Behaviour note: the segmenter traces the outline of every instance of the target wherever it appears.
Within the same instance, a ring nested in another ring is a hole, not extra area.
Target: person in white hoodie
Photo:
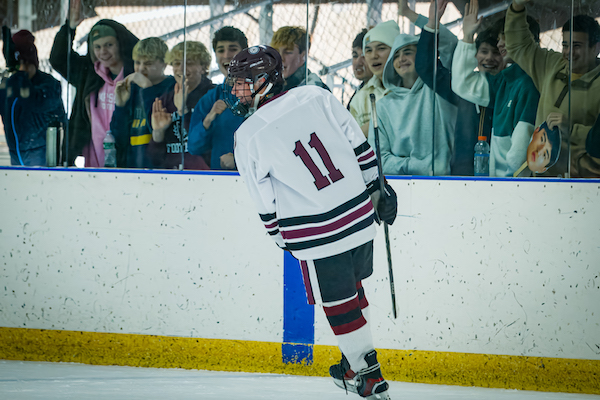
[[[382,76],[385,63],[388,58],[395,38],[400,32],[398,25],[395,21],[386,21],[379,24],[367,32],[363,39],[362,49],[367,67],[373,75],[352,98],[349,105],[349,110],[361,128],[362,131],[367,137],[370,118],[370,94],[374,94],[377,100],[381,99],[386,91],[382,81]]]
[[[415,63],[418,37],[401,33],[396,37],[389,57],[385,65],[383,75],[383,83],[388,92],[376,105],[380,140],[380,145],[383,173],[391,175],[448,175],[450,171],[457,107],[433,92],[418,75],[415,69]],[[440,57],[442,64],[447,64],[452,57],[453,47],[447,44],[457,39],[446,28],[441,27],[440,36]],[[371,120],[369,130],[368,141],[371,146],[375,147],[374,128]]]

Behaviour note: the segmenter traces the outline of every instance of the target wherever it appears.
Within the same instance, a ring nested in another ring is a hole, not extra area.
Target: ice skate
[[[355,384],[354,379],[356,375],[351,369],[349,363],[343,353],[340,363],[330,366],[329,372],[333,379],[335,384],[339,387],[346,390],[354,393],[358,393]]]
[[[389,386],[382,376],[380,366],[377,360],[377,354],[374,349],[365,356],[368,367],[361,370],[357,373],[354,379],[357,392],[360,396],[372,400],[390,400],[388,393]]]
[[[374,349],[365,356],[365,360],[368,366],[357,373],[352,371],[348,362],[343,354],[342,359],[340,363],[330,367],[330,374],[333,378],[336,385],[341,388],[357,394],[362,397],[371,400],[390,400],[388,393],[389,386],[382,376],[379,364],[377,360],[377,354]]]

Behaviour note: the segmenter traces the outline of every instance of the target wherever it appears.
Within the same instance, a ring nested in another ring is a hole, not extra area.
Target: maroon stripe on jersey
[[[278,226],[278,222],[276,222],[278,221],[274,222],[270,224],[265,224],[266,229],[270,229],[274,228]]]
[[[358,297],[354,297],[353,299],[347,302],[334,306],[330,307],[324,306],[324,311],[328,317],[333,316],[342,315],[340,314],[345,314],[359,307],[359,301]]]
[[[303,279],[307,296],[307,300],[309,304],[315,304],[315,301],[309,276],[307,261],[300,261]]]
[[[363,316],[361,315],[362,316],[358,319],[346,324],[337,326],[332,326],[332,329],[335,335],[340,335],[350,333],[355,331],[366,325],[367,322]]]
[[[371,150],[370,152],[363,156],[359,158],[358,157],[358,162],[362,162],[367,160],[375,156],[374,152]]]
[[[370,201],[361,207],[335,222],[325,225],[317,227],[308,228],[293,230],[284,230],[280,229],[284,239],[291,239],[308,238],[312,236],[328,233],[332,232],[350,224],[352,222],[370,213],[373,209],[372,202]]]

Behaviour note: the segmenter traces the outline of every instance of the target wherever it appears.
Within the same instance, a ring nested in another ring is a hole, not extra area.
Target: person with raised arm
[[[190,153],[188,146],[188,134],[190,123],[194,108],[202,96],[215,86],[207,76],[209,66],[211,61],[211,57],[205,45],[196,41],[185,41],[177,44],[167,53],[166,62],[172,66],[176,83],[173,89],[154,101],[150,118],[152,130],[152,139],[148,146],[148,153],[154,167],[162,169],[182,169],[205,170],[210,168],[202,156]]]
[[[205,156],[212,170],[232,170],[236,168],[233,152],[234,146],[234,131],[243,123],[243,118],[234,115],[224,102],[225,82],[208,91],[198,102],[194,109],[190,123],[189,142],[189,150],[191,154]],[[212,45],[220,72],[227,78],[227,68],[233,57],[248,46],[247,38],[241,30],[231,26],[225,26],[215,32]]]
[[[396,38],[382,74],[383,82],[388,92],[376,105],[380,137],[381,159],[384,174],[399,175],[450,175],[450,163],[453,149],[455,125],[457,114],[457,106],[439,94],[434,93],[432,89],[426,85],[415,68],[419,37],[400,33]],[[440,25],[440,61],[447,69],[454,50],[452,44],[457,42],[457,38],[444,27]],[[436,10],[436,1],[431,1],[429,19],[430,29],[436,30],[436,21],[434,17]],[[373,121],[370,122],[368,140],[371,146],[375,145]],[[441,14],[446,2],[440,2],[441,10],[436,11]]]
[[[493,111],[493,133],[491,137],[489,171],[490,176],[511,177],[522,165],[526,160],[526,151],[535,128],[535,117],[539,100],[539,93],[530,77],[511,59],[510,54],[506,51],[504,29],[504,18],[496,22],[491,28],[498,40],[498,48],[503,59],[502,63],[507,67],[498,73],[494,74],[484,70],[475,71],[477,64],[474,56],[476,52],[473,34],[482,21],[478,16],[478,0],[473,0],[466,7],[465,16],[463,21],[464,39],[458,45],[454,55],[452,89],[461,97],[482,107],[490,107]],[[534,40],[539,43],[540,26],[533,18],[529,17],[529,27]]]
[[[77,156],[84,155],[86,167],[104,167],[104,154],[103,143],[107,133],[110,129],[110,124],[115,107],[115,84],[134,72],[134,64],[131,51],[139,39],[124,26],[114,20],[104,19],[97,22],[90,31],[87,38],[88,54],[81,56],[72,48],[76,28],[83,19],[80,0],[72,0],[69,18],[56,35],[50,55],[50,62],[53,68],[77,89],[69,121],[68,136],[64,143],[69,145],[63,151],[64,160],[71,166]],[[117,146],[117,157],[127,150]]]
[[[121,81],[117,83],[115,90],[115,107],[110,126],[111,132],[115,138],[118,147],[128,150],[118,155],[117,166],[132,168],[151,168],[152,164],[147,154],[147,148],[153,136],[148,118],[154,99],[171,90],[175,84],[175,79],[171,76],[165,76],[164,71],[166,66],[165,59],[168,48],[162,39],[154,37],[144,39],[137,43],[133,50],[134,72]]]
[[[417,47],[417,55],[415,64],[417,72],[427,86],[433,90],[435,74],[436,93],[458,107],[457,117],[454,135],[453,151],[450,164],[451,175],[474,176],[474,166],[473,162],[474,148],[479,136],[491,137],[492,125],[492,110],[478,106],[457,96],[452,90],[453,77],[450,68],[446,68],[442,62],[437,61],[437,73],[434,74],[435,37],[437,30],[433,28],[433,24],[427,24],[421,33]],[[495,36],[488,29],[478,35],[477,46],[477,53],[473,60],[477,63],[480,70],[485,70],[491,73],[497,73],[502,67],[502,61],[496,46]],[[438,15],[438,25],[444,13],[443,3]],[[468,20],[466,14],[463,22],[466,36]],[[474,33],[478,26],[472,28]]]
[[[588,134],[600,111],[600,62],[597,57],[600,52],[600,24],[593,18],[586,15],[577,15],[573,17],[573,26],[570,20],[566,21],[562,28],[563,34],[562,53],[542,48],[536,43],[528,27],[526,6],[531,0],[514,0],[506,13],[505,34],[506,48],[512,59],[529,75],[540,92],[540,100],[537,111],[535,125],[539,126],[546,121],[549,128],[559,127],[563,141],[558,162],[546,172],[543,176],[566,176],[570,168],[570,177],[600,177],[600,160],[591,156],[586,150],[586,142]],[[569,93],[569,79],[571,79],[571,93]]]

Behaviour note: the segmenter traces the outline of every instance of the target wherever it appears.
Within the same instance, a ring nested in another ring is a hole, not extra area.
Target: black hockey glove
[[[380,199],[378,203],[377,211],[379,215],[379,217],[389,225],[393,224],[396,218],[397,214],[397,196],[395,192],[386,180],[384,183],[384,189],[381,193]]]
[[[2,49],[4,57],[6,61],[7,71],[14,72],[18,70],[20,64],[15,55],[15,47],[14,43],[12,39],[11,32],[10,28],[6,26],[2,26],[2,33],[3,47]]]

